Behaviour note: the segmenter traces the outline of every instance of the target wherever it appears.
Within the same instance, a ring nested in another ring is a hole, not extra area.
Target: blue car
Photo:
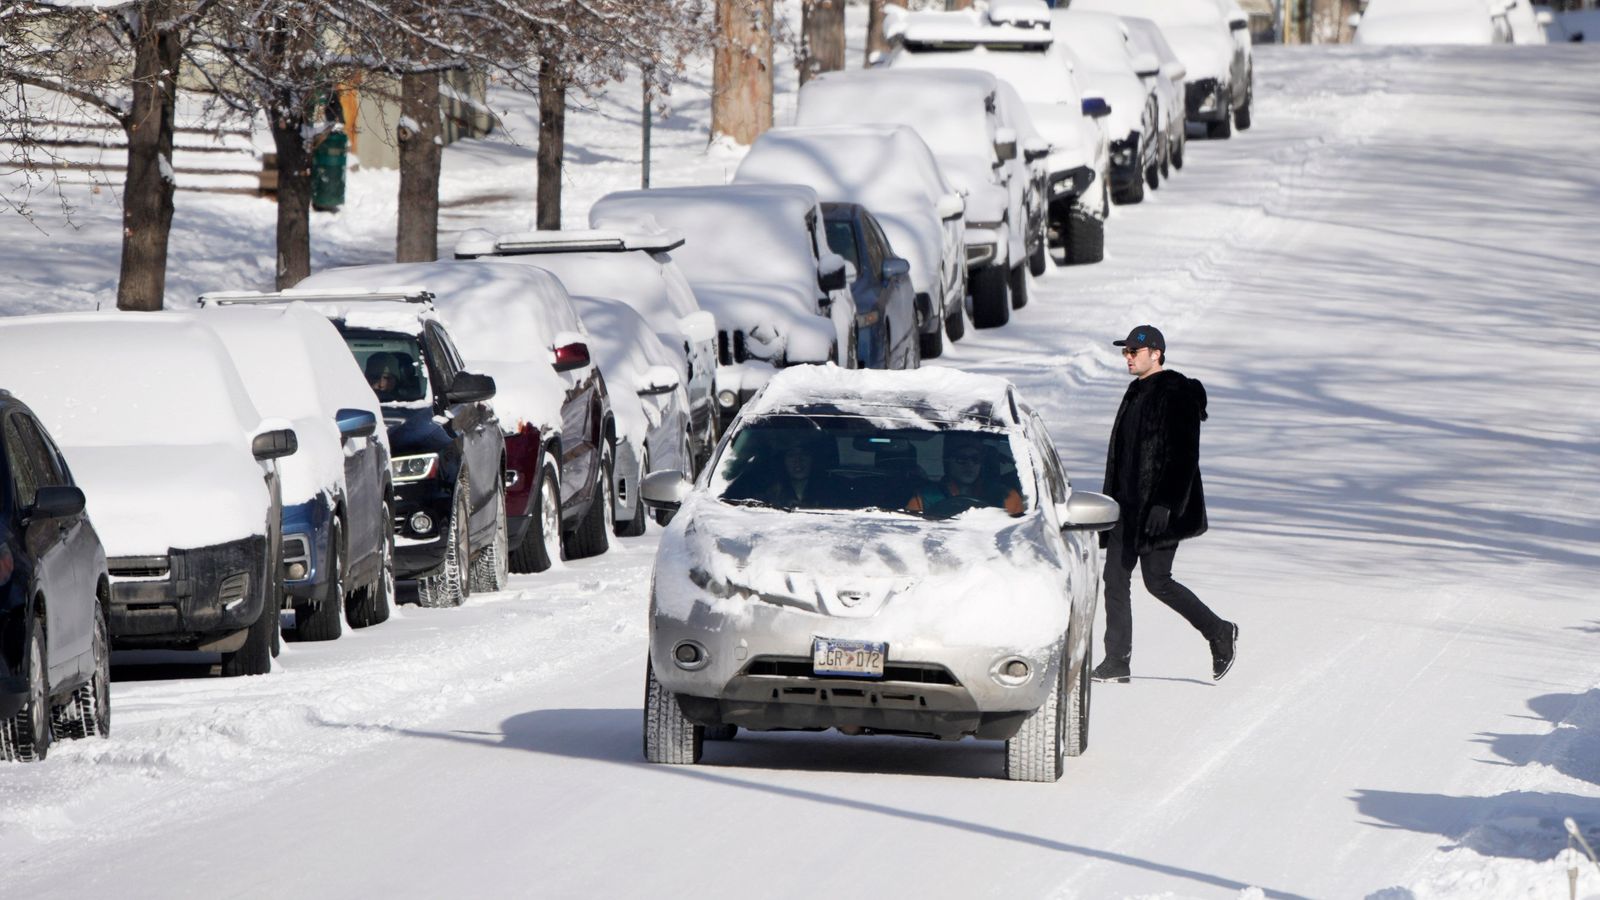
[[[830,250],[845,259],[855,269],[855,280],[850,286],[856,304],[858,333],[858,360],[861,368],[888,369],[914,369],[920,366],[919,326],[931,312],[927,307],[929,297],[917,295],[911,281],[909,263],[894,253],[878,221],[865,207],[854,203],[826,202],[822,204],[826,236]]]

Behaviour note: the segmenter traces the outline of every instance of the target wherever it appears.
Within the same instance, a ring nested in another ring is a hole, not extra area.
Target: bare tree
[[[423,262],[437,260],[439,191],[443,151],[440,111],[441,99],[439,72],[417,72],[403,75],[401,79],[401,106],[402,116],[397,135],[400,154],[399,168],[400,174],[396,239],[396,262]]]
[[[750,144],[773,124],[773,49],[775,25],[773,0],[716,0],[716,40],[714,54],[711,134],[713,139],[725,136],[740,144]]]
[[[844,0],[802,0],[801,52],[796,56],[801,84],[822,73],[842,70],[845,65],[845,23]]]
[[[175,185],[172,165],[178,76],[184,56],[202,22],[219,0],[138,0],[93,8],[16,0],[3,10],[8,45],[0,56],[0,80],[17,84],[12,96],[20,122],[28,119],[26,87],[53,91],[92,113],[108,116],[122,128],[127,142],[127,165],[123,191],[123,237],[117,303],[121,310],[156,310],[162,308]]]
[[[871,66],[885,53],[889,50],[889,45],[884,33],[885,14],[884,9],[885,0],[868,0],[868,13],[867,36],[865,48],[865,64]]]

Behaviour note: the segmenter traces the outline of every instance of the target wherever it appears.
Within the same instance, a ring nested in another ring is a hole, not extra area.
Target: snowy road
[[[114,740],[57,746],[46,765],[0,771],[0,858],[8,896],[663,896],[1228,897],[1255,886],[1270,896],[1499,896],[1566,896],[1561,816],[1600,832],[1600,615],[1590,593],[1599,573],[1600,261],[1593,232],[1600,188],[1600,53],[1580,46],[1447,51],[1259,50],[1256,127],[1226,143],[1191,142],[1188,167],[1141,206],[1114,211],[1105,264],[1046,275],[1008,329],[969,336],[939,362],[1010,376],[1043,413],[1078,485],[1098,489],[1106,433],[1126,377],[1109,340],[1148,320],[1167,332],[1172,366],[1205,381],[1212,398],[1202,446],[1213,530],[1179,552],[1176,574],[1242,630],[1238,667],[1213,686],[1204,642],[1171,613],[1136,591],[1134,682],[1095,686],[1090,749],[1055,786],[1003,782],[1000,745],[814,735],[741,735],[692,768],[647,767],[639,754],[646,598],[653,536],[454,611],[406,609],[398,620],[328,645],[290,645],[275,676],[238,681],[199,678],[118,682]],[[1592,866],[1579,891],[1600,891]]]

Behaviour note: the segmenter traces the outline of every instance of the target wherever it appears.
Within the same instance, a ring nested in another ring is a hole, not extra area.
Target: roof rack
[[[229,292],[212,292],[201,295],[198,300],[200,306],[224,306],[250,304],[268,305],[295,302],[351,302],[384,301],[417,303],[432,306],[435,298],[433,293],[422,287],[403,286],[379,288],[371,290],[357,289],[340,290],[290,289],[274,292],[245,291]]]
[[[666,230],[655,232],[628,232],[606,229],[562,231],[549,230],[507,234],[494,237],[465,237],[456,245],[454,255],[458,260],[482,257],[594,251],[607,252],[636,251],[663,252],[672,250],[685,244],[685,238],[677,232]]]

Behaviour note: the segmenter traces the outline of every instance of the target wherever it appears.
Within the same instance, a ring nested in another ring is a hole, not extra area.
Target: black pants
[[[1106,659],[1130,659],[1132,647],[1131,582],[1133,563],[1124,560],[1122,528],[1117,528],[1110,534],[1105,556],[1104,578],[1106,617],[1104,645]],[[1223,636],[1227,624],[1214,613],[1190,590],[1172,578],[1172,566],[1176,552],[1175,548],[1150,551],[1138,556],[1136,562],[1141,571],[1145,588],[1155,597],[1177,612],[1207,639]]]

